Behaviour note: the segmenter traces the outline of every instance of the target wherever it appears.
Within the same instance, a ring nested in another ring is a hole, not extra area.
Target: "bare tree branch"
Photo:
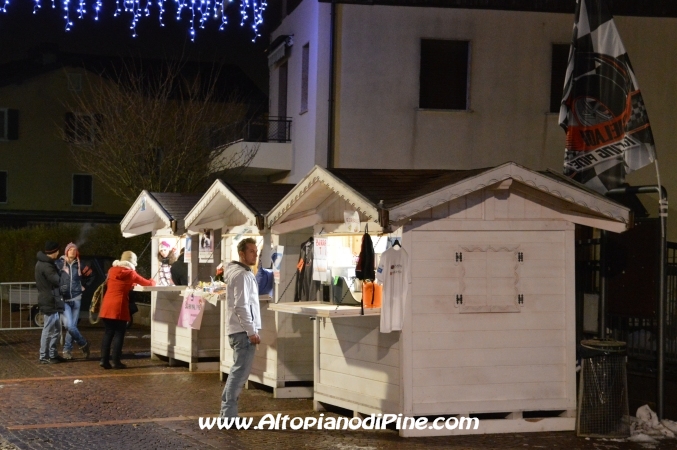
[[[258,145],[246,145],[237,150],[223,151],[239,137],[247,112],[246,105],[233,96],[227,99],[219,98],[217,87],[218,72],[196,74],[190,77],[182,75],[182,63],[169,63],[159,71],[144,71],[143,67],[127,63],[118,71],[101,77],[90,73],[87,78],[87,89],[75,94],[67,106],[73,113],[63,130],[63,136],[70,144],[70,150],[79,168],[95,176],[113,193],[131,203],[142,189],[158,192],[196,192],[204,188],[213,173],[248,165],[258,150]]]

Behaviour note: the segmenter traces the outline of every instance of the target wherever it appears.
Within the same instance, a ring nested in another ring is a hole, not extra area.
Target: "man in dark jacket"
[[[171,278],[175,285],[180,286],[184,286],[188,285],[188,265],[185,261],[185,251],[186,250],[182,249],[179,257],[171,266]]]
[[[38,303],[40,310],[44,317],[44,324],[41,337],[40,356],[40,362],[44,364],[52,364],[61,362],[62,358],[57,354],[57,345],[60,327],[59,313],[64,311],[64,303],[59,292],[60,278],[55,262],[59,252],[59,247],[57,243],[52,241],[46,241],[44,251],[37,252],[37,262],[35,268],[35,276],[38,293]]]

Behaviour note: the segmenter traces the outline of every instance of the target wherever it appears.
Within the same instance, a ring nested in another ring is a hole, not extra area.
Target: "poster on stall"
[[[213,263],[214,243],[212,237],[212,230],[204,229],[199,234],[199,263]]]
[[[189,263],[191,262],[192,242],[192,238],[190,235],[185,238],[185,242],[184,261],[185,263]]]
[[[273,268],[274,281],[279,284],[280,278],[280,270],[284,252],[284,246],[278,245],[272,254]]]
[[[344,221],[348,228],[347,232],[359,233],[360,229],[360,220],[359,215],[357,211],[344,211]]]
[[[178,320],[177,326],[187,328],[198,330],[200,329],[204,306],[204,301],[199,292],[187,292],[184,296]]]
[[[157,269],[155,280],[156,280],[158,286],[172,286],[174,284],[171,278],[171,266],[178,258],[180,249],[178,248],[179,244],[179,240],[174,237],[158,237]]]
[[[315,236],[314,241],[313,264],[313,280],[323,282],[327,282],[327,239],[320,236]]]

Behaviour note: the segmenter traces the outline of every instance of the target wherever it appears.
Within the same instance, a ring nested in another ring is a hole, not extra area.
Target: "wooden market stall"
[[[222,261],[224,266],[232,260],[237,260],[237,243],[244,237],[254,237],[262,254],[263,267],[268,268],[271,260],[271,249],[285,246],[281,272],[284,279],[295,266],[298,259],[298,248],[301,242],[293,233],[280,239],[264,227],[264,215],[295,186],[290,184],[231,182],[216,180],[186,216],[186,226],[189,231],[196,231],[200,229],[215,229],[221,234]],[[261,341],[257,349],[249,381],[272,387],[276,398],[302,398],[312,397],[313,356],[312,351],[312,324],[307,318],[277,313],[268,307],[275,297],[261,293],[260,298],[262,329],[260,333]],[[233,353],[225,333],[226,304],[221,301],[220,362],[219,369],[223,380],[225,374],[229,373],[233,362]]]
[[[317,167],[268,214],[267,223],[273,233],[292,232],[311,225],[328,231],[342,222],[342,209],[356,209],[370,227],[380,225],[384,231],[400,230],[402,249],[408,253],[409,277],[401,331],[380,332],[381,318],[374,314],[362,316],[357,308],[297,303],[272,305],[274,310],[316,317],[314,403],[318,411],[326,404],[347,408],[357,414],[393,413],[409,417],[479,417],[479,430],[400,429],[402,436],[566,430],[574,430],[576,405],[575,279],[574,232],[576,223],[622,233],[631,223],[630,210],[554,172],[536,172],[510,162],[494,168],[471,170],[412,170],[324,169]],[[380,314],[386,314],[386,298]]]
[[[177,325],[183,299],[182,292],[186,286],[157,286],[149,287],[136,287],[135,290],[151,292],[151,309],[150,314],[151,336],[151,355],[155,358],[160,356],[169,358],[170,366],[176,360],[188,363],[191,371],[204,370],[214,370],[218,367],[219,347],[219,310],[211,304],[206,303],[200,330],[181,327]],[[187,236],[184,224],[184,217],[200,198],[200,194],[154,193],[143,190],[121,222],[122,236],[131,237],[151,232],[151,277],[159,281],[160,265],[158,257],[160,247],[170,242],[177,255],[188,239],[195,242],[191,247],[191,261],[189,265],[189,285],[201,275],[208,277],[214,270],[214,263],[199,264],[198,254],[197,236]],[[217,262],[220,258],[220,248],[215,248],[213,258]]]

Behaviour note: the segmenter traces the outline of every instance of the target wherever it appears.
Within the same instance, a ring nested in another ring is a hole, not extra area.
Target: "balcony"
[[[244,136],[243,140],[249,142],[272,143],[287,143],[291,142],[291,118],[281,117],[270,117],[262,119],[260,118],[248,122],[244,129]]]
[[[243,165],[229,171],[230,177],[260,181],[282,176],[292,168],[291,118],[281,117],[264,117],[250,120],[242,128],[241,139],[223,146],[224,150],[219,160],[235,160],[242,161]],[[244,164],[244,160],[251,158],[237,158],[238,151],[240,155],[250,155],[255,152],[249,164]]]

